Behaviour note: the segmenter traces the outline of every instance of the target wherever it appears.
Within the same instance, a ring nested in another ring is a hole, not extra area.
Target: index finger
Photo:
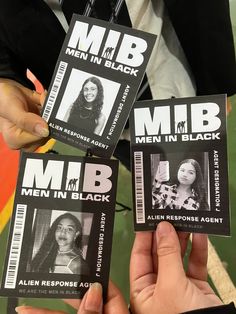
[[[44,137],[48,137],[48,127],[46,122],[37,114],[36,115],[35,105],[40,105],[40,99],[41,95],[36,92],[26,88],[17,86],[13,86],[6,83],[1,85],[0,116],[5,119],[17,126],[17,127],[30,133],[37,136]]]
[[[181,255],[183,259],[186,253],[187,248],[190,236],[190,233],[186,232],[178,231],[180,232],[177,232],[179,239],[181,250]]]
[[[27,103],[31,103],[39,105],[41,105],[41,100],[42,96],[34,90],[29,89],[19,84],[12,84],[4,82],[5,83],[1,83],[0,88],[1,97],[0,106],[0,115],[4,117],[5,118],[9,118],[4,114],[8,113],[9,110],[6,111],[6,108],[11,109],[9,108],[15,107],[16,111],[18,107],[21,109],[25,109],[24,107]],[[16,102],[17,106],[14,105]]]
[[[195,279],[206,281],[207,279],[207,270],[208,248],[208,238],[206,234],[193,234],[192,243],[192,247],[191,252],[189,258],[187,275]]]
[[[147,274],[153,271],[152,254],[152,232],[137,232],[135,238],[133,246],[131,253],[130,266],[130,276],[131,282],[146,274]]]

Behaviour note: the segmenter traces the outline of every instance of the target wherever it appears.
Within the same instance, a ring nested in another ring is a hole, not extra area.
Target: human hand
[[[214,293],[207,281],[207,236],[202,234],[193,234],[191,253],[188,260],[188,267],[186,273],[184,269],[182,258],[186,250],[187,245],[186,236],[180,235],[180,241],[173,226],[167,222],[160,222],[155,233],[147,232],[137,233],[131,255],[130,270],[130,299],[132,313],[138,314],[151,313],[174,314],[181,313],[198,309],[216,306],[222,304],[221,300]]]
[[[77,314],[95,314],[99,313],[108,314],[129,314],[128,308],[122,295],[119,289],[110,281],[109,283],[107,301],[103,307],[102,298],[102,285],[95,283],[97,284],[92,285],[83,298],[79,309]]]
[[[7,145],[12,149],[18,149],[23,148],[28,151],[33,151],[46,142],[49,135],[48,125],[39,115],[45,97],[45,93],[41,94],[31,90],[12,80],[0,78],[0,130]]]
[[[21,314],[67,314],[66,312],[58,310],[52,310],[45,308],[38,308],[30,306],[24,305],[20,306],[17,306],[15,309],[16,313]],[[65,299],[64,302],[70,305],[77,310],[79,307],[81,303],[81,300],[77,299]]]
[[[93,284],[86,293],[81,301],[79,300],[63,300],[74,307],[78,310],[77,314],[95,314],[99,313],[108,314],[129,314],[127,306],[121,293],[117,287],[110,281],[109,283],[107,301],[103,307],[102,294],[102,288],[101,284],[97,283]],[[61,311],[56,311],[45,309],[36,308],[27,306],[20,306],[16,308],[17,314],[67,314]]]
[[[67,314],[66,312],[62,311],[55,311],[43,308],[37,308],[29,306],[19,306],[15,309],[16,311],[16,313],[21,314]]]

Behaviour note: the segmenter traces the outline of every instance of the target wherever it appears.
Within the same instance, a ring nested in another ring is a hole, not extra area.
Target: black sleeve
[[[26,72],[28,68],[47,89],[49,86],[56,62],[65,36],[65,32],[57,18],[44,0],[0,0],[0,77],[7,77],[18,81],[27,86],[31,83],[27,81]]]
[[[236,313],[236,309],[233,302],[227,305],[223,305],[221,306],[206,308],[204,309],[200,309],[192,311],[181,313],[184,314],[218,314],[234,314]]]
[[[33,88],[33,84],[28,80],[26,74],[27,68],[18,59],[4,44],[0,38],[0,78],[6,78],[14,80],[29,88]]]
[[[236,66],[234,44],[231,21],[230,19],[229,2],[228,0],[213,1],[209,0],[164,0],[171,20],[184,51],[190,66],[196,82],[198,95],[202,95],[222,93],[226,93],[230,96],[236,93]]]

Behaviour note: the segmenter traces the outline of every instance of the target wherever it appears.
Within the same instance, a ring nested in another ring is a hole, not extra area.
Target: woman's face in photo
[[[191,163],[183,163],[179,168],[177,175],[178,180],[180,184],[185,185],[189,185],[191,186],[194,182],[196,178],[196,171],[194,167]]]
[[[96,98],[98,93],[98,89],[97,85],[89,81],[85,84],[83,89],[84,97],[87,102],[93,102]]]
[[[76,237],[78,235],[78,231],[76,231],[76,227],[75,224],[72,219],[68,218],[63,218],[58,224],[56,228],[55,237],[56,240],[60,248],[61,247],[65,247],[72,248]]]

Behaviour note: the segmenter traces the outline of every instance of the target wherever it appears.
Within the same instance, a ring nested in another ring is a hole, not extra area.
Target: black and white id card
[[[97,156],[110,158],[128,118],[130,110],[141,82],[156,39],[155,35],[93,18],[78,15],[74,15],[60,53],[42,113],[42,117],[48,122],[52,137],[66,143]]]
[[[101,282],[106,296],[109,274],[115,206],[118,165],[117,160],[110,160],[94,158],[86,158],[48,154],[23,153],[21,160],[7,250],[0,291],[3,296],[58,298],[81,298],[93,282]]]
[[[229,204],[227,150],[226,129],[226,95],[211,95],[198,97],[136,102],[132,110],[130,119],[132,168],[133,179],[134,217],[135,231],[154,230],[159,222],[165,220],[171,222],[177,230],[190,232],[205,233],[220,235],[230,235],[230,213]]]

